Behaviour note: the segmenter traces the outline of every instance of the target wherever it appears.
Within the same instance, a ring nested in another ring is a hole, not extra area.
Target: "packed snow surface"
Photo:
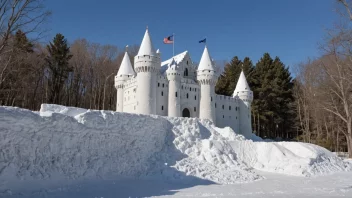
[[[18,181],[41,181],[93,179],[142,178],[146,179],[155,178],[171,181],[201,181],[222,184],[242,183],[265,179],[262,174],[258,174],[258,170],[268,172],[305,177],[352,170],[351,163],[338,157],[324,148],[312,144],[292,142],[264,142],[257,136],[245,137],[236,133],[230,128],[217,128],[210,121],[193,118],[173,118],[151,115],[142,115],[103,111],[89,110],[65,106],[43,104],[39,112],[13,107],[0,107],[0,190],[9,189]]]

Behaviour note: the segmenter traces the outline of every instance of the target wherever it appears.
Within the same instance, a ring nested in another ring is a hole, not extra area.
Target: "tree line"
[[[352,158],[352,24],[352,1],[337,0],[336,10],[341,19],[327,32],[325,40],[320,46],[321,56],[314,59],[309,59],[294,67],[295,73],[294,79],[287,68],[276,56],[273,60],[267,52],[254,66],[248,56],[241,61],[235,56],[226,66],[215,89],[218,94],[231,95],[235,88],[238,77],[242,69],[246,75],[249,84],[254,94],[254,100],[252,106],[252,124],[254,132],[258,135],[265,138],[280,138],[307,142],[320,145],[332,151],[347,151]]]
[[[302,141],[319,144],[333,151],[349,151],[349,157],[352,157],[352,41],[352,26],[351,28],[352,17],[351,10],[352,2],[344,0],[337,0],[337,12],[340,16],[339,20],[332,28],[327,31],[327,35],[324,42],[320,44],[321,56],[314,59],[309,59],[301,63],[297,68],[296,86],[294,91],[295,101],[297,108],[297,116],[300,129],[302,133],[301,138]]]
[[[310,59],[292,68],[296,72],[293,78],[287,66],[277,57],[272,57],[269,53],[265,53],[255,65],[248,56],[241,61],[236,55],[226,64],[216,86],[216,93],[229,96],[233,93],[240,73],[243,69],[254,95],[254,100],[252,104],[252,124],[254,132],[259,136],[265,138],[303,141],[318,144],[334,151],[348,151],[352,157],[352,31],[351,27],[352,15],[350,1],[342,0],[337,0],[337,7],[342,19],[340,23],[327,32],[327,37],[325,42],[321,44],[321,57]],[[5,0],[0,3],[0,104],[38,110],[42,103],[51,103],[93,109],[115,110],[116,101],[116,91],[114,87],[114,77],[122,60],[125,49],[112,45],[102,45],[81,39],[69,43],[62,34],[57,34],[50,43],[44,44],[39,42],[46,18],[52,14],[43,7],[43,0]],[[138,50],[138,45],[128,48],[132,61]]]
[[[46,45],[31,42],[20,29],[10,39],[7,48],[11,49],[12,53],[6,55],[10,56],[7,65],[1,65],[2,71],[0,78],[0,104],[3,105],[15,106],[37,110],[39,109],[42,103],[49,103],[93,109],[99,109],[112,110],[116,108],[116,97],[114,85],[114,77],[122,60],[125,49],[121,50],[116,46],[91,43],[84,39],[76,40],[70,46],[62,34],[58,34]],[[137,53],[138,47],[134,45],[128,49],[132,58]]]
[[[252,105],[252,124],[254,133],[264,138],[279,139],[291,139],[297,136],[297,130],[295,126],[295,113],[293,91],[293,83],[291,75],[288,68],[284,64],[278,57],[272,58],[269,53],[265,53],[259,61],[254,65],[249,57],[245,57],[242,61],[236,55],[230,62],[225,65],[224,71],[219,78],[218,82],[215,89],[217,94],[231,96],[234,91],[240,74],[242,69],[246,77],[249,85],[254,95],[254,99]]]

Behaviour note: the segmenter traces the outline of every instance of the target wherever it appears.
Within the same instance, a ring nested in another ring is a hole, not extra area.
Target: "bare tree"
[[[14,34],[18,30],[22,30],[26,34],[35,33],[38,35],[42,34],[40,27],[50,14],[50,12],[45,10],[45,8],[43,4],[44,0],[1,0],[0,3],[0,54],[4,53],[4,50],[8,43],[10,36]]]

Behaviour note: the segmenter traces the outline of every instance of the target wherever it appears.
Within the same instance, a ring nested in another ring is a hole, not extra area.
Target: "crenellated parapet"
[[[215,98],[215,87],[218,77],[215,66],[213,64],[212,60],[208,51],[207,47],[205,47],[201,58],[197,72],[197,81],[200,86],[200,105],[199,118],[204,119],[208,119],[216,123],[216,117],[214,104],[215,100],[212,98]]]
[[[155,52],[149,33],[148,28],[145,33],[137,55],[136,55],[134,59],[134,63],[135,69],[137,73],[137,85],[138,89],[137,96],[138,100],[137,111],[142,114],[156,114],[156,97],[157,97],[156,93],[157,87],[157,73],[159,72],[161,63],[160,60],[160,55]]]
[[[160,57],[158,56],[147,55],[143,55],[141,56],[137,55],[135,58],[135,71],[138,73],[158,73],[160,68],[156,65],[160,65]]]
[[[233,97],[238,99],[239,100],[240,114],[240,118],[239,129],[240,133],[245,134],[243,135],[248,135],[253,132],[252,131],[251,120],[251,104],[253,100],[253,93],[250,89],[243,71],[242,71],[239,78],[235,89],[233,95]]]
[[[166,60],[161,63],[161,53],[159,49],[155,51],[147,28],[137,54],[134,58],[134,66],[133,68],[126,50],[125,54],[118,72],[114,80],[117,93],[117,100],[116,111],[123,112],[143,114],[147,115],[152,114],[175,117],[196,117],[210,120],[218,127],[230,127],[237,132],[244,134],[248,134],[252,132],[251,125],[251,104],[253,100],[253,93],[250,89],[242,71],[234,92],[232,96],[215,95],[215,87],[220,73],[209,53],[206,45],[197,67],[191,59],[187,50]]]
[[[124,95],[125,83],[136,76],[136,74],[134,70],[133,69],[129,56],[127,52],[127,48],[126,46],[126,51],[125,53],[118,72],[116,76],[115,77],[115,87],[117,90],[117,98],[116,111],[123,112],[123,111],[124,99],[123,101]]]
[[[201,85],[208,85],[215,86],[217,82],[217,79],[212,79],[214,78],[210,79],[201,79],[197,80],[198,84]]]

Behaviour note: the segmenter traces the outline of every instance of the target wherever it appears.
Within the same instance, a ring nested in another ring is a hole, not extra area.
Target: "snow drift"
[[[264,178],[254,170],[273,172],[299,176],[309,176],[327,174],[334,172],[351,170],[351,164],[339,158],[334,154],[323,148],[312,144],[289,142],[264,142],[255,136],[246,138],[236,133],[230,128],[217,128],[210,121],[193,118],[173,118],[122,113],[110,111],[99,111],[52,105],[43,104],[39,113],[15,107],[0,107],[0,181],[35,180],[105,178],[138,177],[147,177],[167,179],[186,179],[195,178],[225,184],[241,182],[248,182]]]

